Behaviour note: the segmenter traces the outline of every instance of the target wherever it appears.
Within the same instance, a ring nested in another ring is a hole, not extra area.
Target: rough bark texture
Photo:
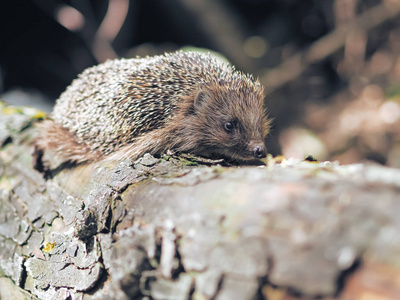
[[[263,299],[278,300],[320,298],[327,299],[396,299],[400,293],[400,217],[400,171],[375,165],[353,165],[341,166],[335,163],[290,162],[276,164],[272,161],[265,167],[228,167],[200,165],[189,160],[170,157],[158,159],[147,155],[135,162],[100,163],[63,170],[47,181],[32,168],[30,142],[36,131],[32,125],[36,112],[2,107],[0,118],[0,267],[0,299]]]

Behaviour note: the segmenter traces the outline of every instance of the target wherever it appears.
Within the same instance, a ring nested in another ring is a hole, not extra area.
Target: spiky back
[[[173,118],[179,108],[182,97],[193,95],[198,88],[199,84],[210,84],[215,83],[236,89],[261,90],[259,84],[254,82],[252,78],[236,70],[221,60],[211,55],[197,52],[178,52],[154,57],[112,60],[86,70],[70,85],[57,101],[53,114],[55,122],[67,129],[74,135],[78,142],[87,144],[92,150],[98,150],[107,154],[131,142],[137,137],[151,130],[164,126],[169,119]]]

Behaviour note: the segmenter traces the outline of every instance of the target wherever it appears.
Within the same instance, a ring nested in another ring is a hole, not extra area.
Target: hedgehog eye
[[[226,122],[224,125],[225,130],[228,132],[232,131],[234,127],[234,126],[233,122]]]

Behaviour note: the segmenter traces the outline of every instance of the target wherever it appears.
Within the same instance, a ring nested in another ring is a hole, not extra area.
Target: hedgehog
[[[87,69],[80,74],[57,100],[50,119],[41,123],[40,133],[35,142],[36,169],[52,169],[51,161],[57,161],[58,165],[67,163],[74,165],[96,161],[106,158],[128,158],[135,160],[146,153],[158,155],[170,150],[176,153],[190,153],[194,155],[215,159],[220,158],[237,161],[243,161],[264,158],[266,154],[265,138],[269,131],[270,123],[263,107],[264,97],[262,85],[250,75],[242,73],[221,59],[209,53],[180,51],[152,57],[110,60]]]

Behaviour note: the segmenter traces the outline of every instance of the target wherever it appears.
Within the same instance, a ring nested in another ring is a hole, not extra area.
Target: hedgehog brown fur
[[[43,122],[40,136],[36,140],[36,154],[39,164],[43,163],[45,168],[53,168],[46,161],[40,162],[47,151],[60,157],[60,162],[81,163],[97,160],[111,155],[124,156],[135,159],[147,152],[155,154],[170,150],[195,154],[213,158],[219,157],[241,160],[266,157],[264,139],[269,129],[269,122],[263,110],[263,89],[259,82],[235,69],[221,60],[209,54],[179,51],[174,53],[151,57],[130,59],[111,60],[99,65],[86,69],[66,90],[57,101],[52,114],[52,120]]]

